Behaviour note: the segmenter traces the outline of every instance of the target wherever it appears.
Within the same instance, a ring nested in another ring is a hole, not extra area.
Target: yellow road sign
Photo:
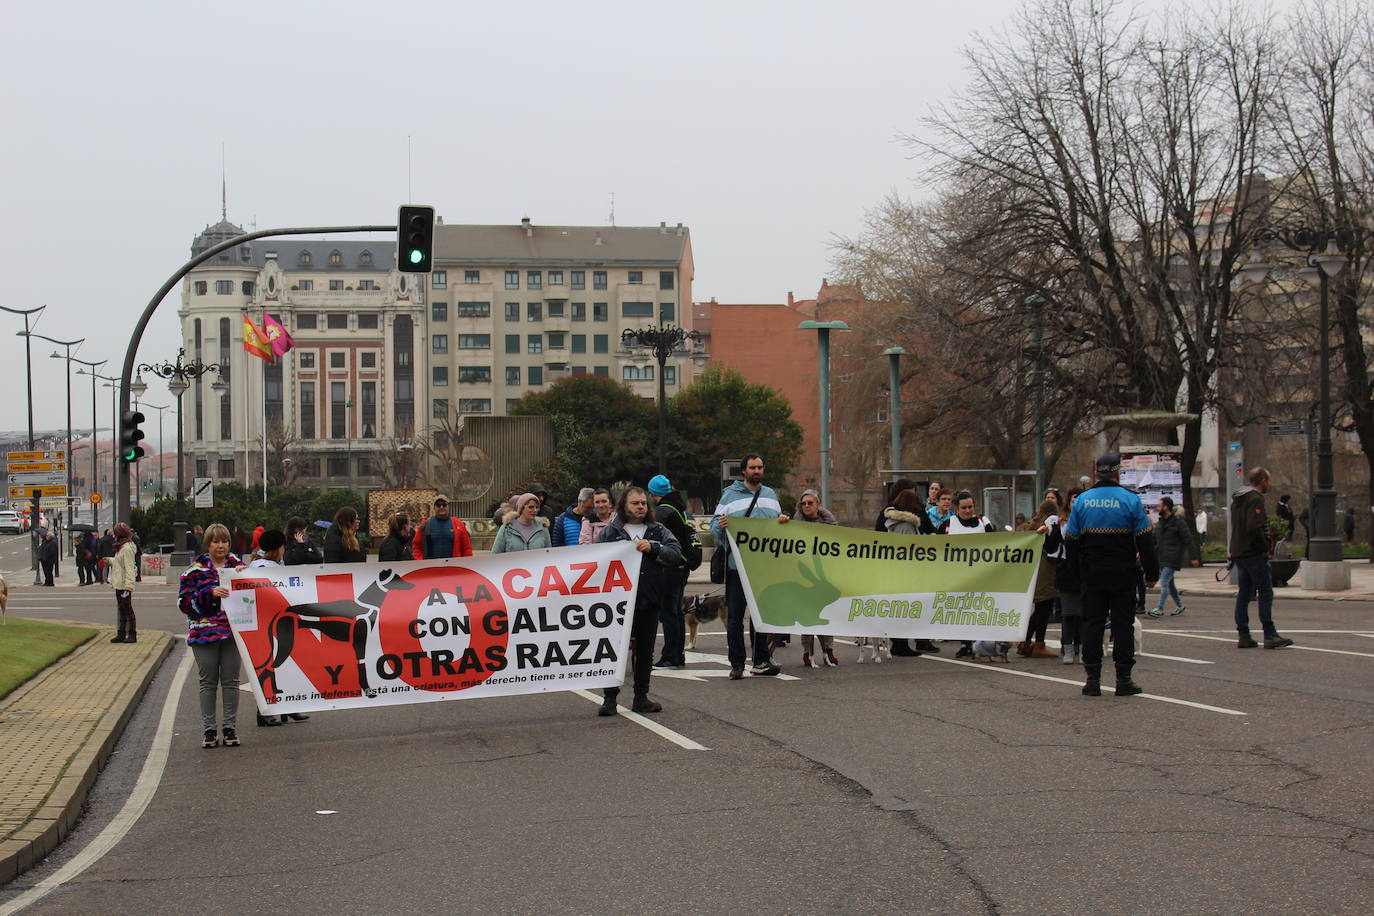
[[[67,468],[66,460],[38,461],[17,462],[12,460],[8,463],[7,469],[9,473],[22,473],[48,471],[58,471],[65,472]]]
[[[26,499],[32,497],[37,491],[41,499],[66,498],[67,490],[65,484],[59,485],[25,486],[9,486],[9,499]]]
[[[57,450],[55,451],[41,451],[11,452],[7,454],[7,460],[11,462],[65,460],[67,456],[65,451]]]

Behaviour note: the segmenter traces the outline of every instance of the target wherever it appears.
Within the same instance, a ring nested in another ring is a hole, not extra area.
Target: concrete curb
[[[53,758],[66,757],[66,762],[42,804],[33,811],[25,823],[0,841],[0,885],[7,883],[45,858],[69,835],[79,818],[90,790],[160,665],[172,649],[174,638],[170,633],[143,631],[138,643],[150,642],[155,645],[136,664],[131,677],[127,677],[94,726],[72,743],[60,744],[48,751]],[[87,644],[38,675],[8,697],[1,709],[13,707],[40,686],[71,675],[79,670],[86,656],[102,647],[111,631],[104,627]]]

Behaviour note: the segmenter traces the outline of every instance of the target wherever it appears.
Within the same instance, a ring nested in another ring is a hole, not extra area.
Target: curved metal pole
[[[153,296],[137,321],[126,352],[120,377],[121,381],[119,408],[120,415],[130,408],[129,387],[133,376],[139,343],[153,314],[166,296],[192,269],[216,255],[246,242],[265,237],[320,234],[339,234],[357,232],[396,232],[397,226],[393,225],[367,225],[336,227],[292,227],[261,230],[242,234],[212,247],[190,259],[168,278]],[[128,474],[122,472],[115,483],[116,495],[115,504],[116,520],[127,520],[129,495]]]

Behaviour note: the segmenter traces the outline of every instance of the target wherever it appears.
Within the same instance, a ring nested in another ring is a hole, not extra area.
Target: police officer
[[[1101,696],[1102,642],[1105,622],[1110,614],[1113,637],[1113,658],[1116,668],[1116,696],[1138,695],[1143,689],[1130,679],[1134,661],[1134,573],[1136,557],[1140,556],[1148,586],[1153,587],[1159,575],[1150,522],[1139,497],[1119,485],[1120,459],[1117,454],[1105,454],[1096,459],[1097,483],[1075,499],[1064,536],[1077,542],[1081,576],[1084,627],[1081,653],[1087,677],[1081,693],[1088,696]]]

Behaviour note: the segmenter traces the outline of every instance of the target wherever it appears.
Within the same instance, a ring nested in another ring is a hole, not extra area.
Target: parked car
[[[24,521],[16,511],[0,511],[0,532],[7,533],[22,533],[25,529]]]

